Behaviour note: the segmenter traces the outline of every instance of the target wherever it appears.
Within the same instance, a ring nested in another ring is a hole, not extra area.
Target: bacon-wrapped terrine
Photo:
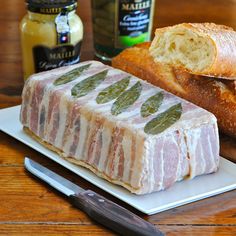
[[[192,178],[199,175],[215,172],[219,165],[219,143],[217,123],[214,115],[201,108],[125,72],[113,68],[96,61],[88,61],[75,65],[61,68],[33,75],[26,81],[22,95],[21,120],[26,132],[51,149],[58,153],[69,161],[88,168],[99,176],[113,183],[121,185],[136,194],[143,194],[165,189],[186,177]]]

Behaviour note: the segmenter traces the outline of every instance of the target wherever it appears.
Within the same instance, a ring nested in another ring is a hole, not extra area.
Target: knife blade
[[[76,207],[83,211],[95,221],[112,230],[121,235],[140,236],[161,236],[165,234],[159,230],[152,224],[139,217],[126,209],[111,201],[91,190],[86,190],[82,188],[61,176],[38,163],[29,158],[25,157],[24,163],[25,167],[28,171],[48,184],[59,191],[67,196],[72,204]]]

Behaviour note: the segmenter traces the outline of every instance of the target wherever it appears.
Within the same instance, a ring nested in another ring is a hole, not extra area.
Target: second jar
[[[123,49],[134,45],[140,43],[150,40],[152,28],[153,13],[155,0],[92,0],[92,11],[93,31],[95,54],[100,58],[104,60],[109,60],[113,57],[120,53]]]

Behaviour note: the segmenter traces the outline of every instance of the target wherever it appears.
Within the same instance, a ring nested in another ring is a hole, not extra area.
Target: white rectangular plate
[[[136,195],[129,192],[125,189],[116,185],[109,183],[109,182],[98,177],[90,171],[82,167],[76,166],[61,158],[55,153],[49,150],[34,140],[23,132],[21,123],[20,123],[19,118],[20,106],[18,106],[0,110],[0,130],[8,134],[60,164],[88,181],[125,202],[142,212],[150,215],[192,202],[212,196],[231,190],[236,189],[236,164],[233,163],[221,157],[219,171],[216,173],[197,177],[191,180],[184,180],[177,183],[167,190],[145,195]]]

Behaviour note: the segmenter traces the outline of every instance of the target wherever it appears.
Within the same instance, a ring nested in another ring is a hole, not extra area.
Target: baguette
[[[150,43],[144,43],[134,47],[126,49],[112,60],[112,66],[123,70],[164,89],[176,95],[194,103],[213,113],[217,118],[219,127],[222,132],[236,138],[236,96],[235,81],[230,81],[195,75],[173,68],[165,64],[155,62],[149,52]]]
[[[166,63],[176,68],[182,69],[193,74],[224,78],[225,79],[236,79],[236,33],[232,28],[212,23],[183,23],[175,26],[156,29],[155,36],[150,48],[150,53],[153,57],[155,62],[159,62]]]

